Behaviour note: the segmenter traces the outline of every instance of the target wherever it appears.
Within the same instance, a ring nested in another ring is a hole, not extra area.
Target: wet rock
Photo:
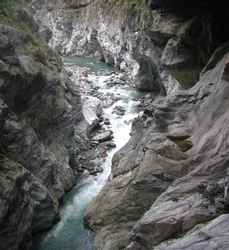
[[[85,118],[89,124],[90,125],[98,119],[101,117],[103,110],[102,112],[102,107],[101,102],[98,98],[91,96],[87,96],[82,99],[83,104],[83,113]]]
[[[114,93],[107,93],[106,95],[102,95],[100,99],[102,100],[102,104],[103,108],[108,108],[112,106],[113,104],[119,100],[120,100],[120,96],[114,95]]]
[[[107,117],[104,121],[105,126],[106,125],[110,125],[111,123],[109,119]]]
[[[123,116],[124,115],[126,111],[124,107],[122,106],[117,106],[113,109],[112,113],[114,113],[119,116]]]
[[[95,175],[99,174],[97,173],[102,173],[103,172],[103,168],[99,166],[95,166],[97,167],[93,168],[91,172],[90,173],[90,174]]]
[[[107,86],[108,87],[112,87],[118,85],[125,85],[127,81],[127,77],[125,75],[121,73],[122,74],[112,74],[109,78],[109,79],[105,81],[105,82]]]
[[[109,130],[102,132],[97,135],[96,135],[92,137],[92,141],[102,142],[111,140],[113,137],[113,132]]]
[[[116,144],[112,142],[106,142],[102,144],[108,149],[111,149],[116,147]]]
[[[103,105],[102,103],[103,107],[103,108],[107,108],[111,106],[115,103],[115,100],[111,99],[106,99],[104,100],[103,101]]]
[[[100,120],[99,119],[95,119],[87,128],[87,134],[89,138],[91,135],[92,134],[97,130],[101,128]]]

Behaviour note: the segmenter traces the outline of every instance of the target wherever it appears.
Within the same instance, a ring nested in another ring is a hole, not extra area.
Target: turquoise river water
[[[66,67],[71,67],[74,71],[74,65],[77,69],[78,67],[87,68],[89,73],[88,78],[93,85],[93,86],[97,86],[98,91],[104,96],[108,98],[111,93],[118,99],[113,105],[103,109],[104,117],[109,119],[111,123],[110,129],[113,131],[114,138],[113,140],[117,147],[108,152],[108,155],[102,166],[104,171],[96,176],[89,176],[81,179],[73,189],[65,196],[62,208],[61,209],[61,219],[50,231],[35,238],[34,245],[34,250],[93,250],[93,234],[83,227],[83,218],[85,210],[89,204],[96,196],[104,186],[111,172],[111,161],[114,154],[127,143],[130,137],[131,122],[137,115],[137,107],[138,101],[135,99],[140,95],[135,89],[125,85],[121,85],[117,84],[110,88],[107,84],[111,73],[113,69],[102,63],[95,60],[78,57],[71,57],[64,60]],[[122,106],[125,110],[125,114],[122,116],[118,115],[113,112],[116,106]]]

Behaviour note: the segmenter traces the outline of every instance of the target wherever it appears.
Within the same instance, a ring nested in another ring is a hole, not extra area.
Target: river
[[[79,57],[71,57],[64,60],[66,68],[76,69],[76,75],[79,73],[78,70],[87,68],[89,82],[103,97],[103,101],[109,101],[111,94],[116,101],[111,105],[103,108],[104,118],[108,118],[110,121],[109,129],[113,131],[113,141],[116,145],[116,147],[110,150],[105,160],[102,165],[103,172],[95,176],[89,176],[82,178],[72,190],[65,196],[62,208],[61,209],[61,219],[51,230],[35,239],[34,250],[93,250],[93,234],[84,228],[83,223],[83,217],[86,208],[96,195],[98,194],[105,184],[111,172],[111,161],[114,154],[127,143],[130,137],[131,125],[132,121],[137,115],[138,98],[140,94],[137,91],[126,84],[114,84],[110,87],[109,82],[113,69],[105,64],[92,59],[88,59]],[[123,115],[118,114],[113,111],[118,107],[126,111]],[[82,96],[86,94],[82,92]]]

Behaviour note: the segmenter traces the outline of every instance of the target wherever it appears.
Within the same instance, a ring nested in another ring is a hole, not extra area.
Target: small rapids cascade
[[[125,78],[121,73],[117,73],[110,67],[93,59],[89,59],[78,57],[68,57],[64,59],[66,69],[76,83],[80,82],[81,95],[83,106],[83,111],[85,118],[89,123],[96,119],[97,114],[93,109],[97,102],[100,110],[100,114],[103,118],[102,125],[102,129],[106,132],[111,131],[112,136],[108,141],[102,142],[105,146],[109,148],[105,153],[104,158],[94,160],[98,161],[100,172],[94,175],[89,175],[86,169],[81,181],[77,181],[77,185],[65,196],[61,213],[61,220],[48,232],[35,238],[34,250],[91,250],[93,249],[93,234],[84,227],[83,219],[85,210],[89,204],[101,190],[110,178],[112,161],[114,154],[124,146],[129,141],[132,122],[138,115],[140,100],[142,94],[135,89],[126,84]],[[80,75],[82,80],[77,79]],[[99,150],[95,145],[95,150]],[[97,144],[101,144],[99,141]]]

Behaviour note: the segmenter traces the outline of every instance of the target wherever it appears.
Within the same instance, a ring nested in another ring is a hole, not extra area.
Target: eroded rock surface
[[[228,243],[226,236],[229,232],[225,227],[215,226],[223,223],[223,218],[227,219],[228,205],[227,195],[228,181],[228,137],[229,133],[228,126],[228,80],[229,48],[227,44],[216,51],[205,68],[198,83],[189,90],[176,92],[168,97],[157,99],[149,105],[144,115],[136,120],[133,128],[131,140],[121,151],[116,154],[113,160],[112,175],[113,179],[109,181],[102,191],[88,209],[85,220],[87,224],[96,234],[96,249],[110,250],[117,249],[204,249],[217,247],[221,249],[228,249]],[[212,230],[214,236],[207,230]]]
[[[51,227],[59,216],[59,206],[58,201],[62,199],[64,194],[71,189],[75,182],[76,177],[80,174],[79,166],[84,164],[91,168],[89,161],[90,157],[83,157],[90,149],[86,134],[87,123],[84,119],[81,109],[81,101],[78,89],[70,80],[63,68],[61,58],[52,50],[48,46],[38,33],[38,26],[33,19],[28,10],[22,8],[22,2],[8,1],[0,2],[0,159],[0,243],[0,250],[31,249],[31,235]]]
[[[102,1],[26,0],[39,23],[35,23],[28,10],[20,8],[14,1],[8,0],[0,2],[0,218],[0,249],[8,250],[31,249],[31,234],[49,228],[58,217],[58,202],[73,185],[76,176],[86,169],[92,173],[96,171],[88,161],[91,155],[87,151],[93,151],[87,140],[86,124],[82,114],[80,98],[77,85],[73,85],[63,68],[60,58],[54,51],[47,47],[46,42],[63,54],[72,54],[95,57],[124,71],[139,90],[155,92],[161,96],[153,101],[155,96],[150,96],[144,106],[144,112],[134,122],[131,139],[125,147],[114,156],[111,178],[87,210],[84,223],[96,233],[95,249],[110,250],[127,249],[131,250],[214,249],[228,249],[228,223],[229,199],[228,140],[229,48],[228,43],[219,47],[209,61],[212,51],[220,42],[224,42],[227,34],[225,25],[215,25],[215,12],[205,6],[206,1],[200,1],[200,12],[192,13],[193,7],[186,13],[176,13],[168,1]],[[102,121],[96,120],[98,104],[92,111],[92,131]],[[96,136],[98,140],[106,148],[115,146]],[[180,12],[184,6],[177,0]],[[223,29],[224,35],[219,35],[219,27]],[[106,137],[111,138],[111,133],[107,132]]]
[[[47,1],[31,0],[33,10],[37,19],[48,26],[53,33],[49,44],[64,54],[71,54],[96,57],[128,73],[129,77],[138,89],[145,91],[153,91],[160,94],[170,93],[179,88],[187,88],[193,85],[196,81],[203,65],[207,60],[211,53],[214,41],[212,41],[212,24],[208,13],[202,12],[201,15],[178,16],[174,14],[161,12],[161,10],[149,5],[149,1],[116,1],[112,0],[106,1],[101,0],[89,1],[80,0],[75,2],[77,7],[73,7],[72,1],[66,1],[62,0],[56,1]]]

